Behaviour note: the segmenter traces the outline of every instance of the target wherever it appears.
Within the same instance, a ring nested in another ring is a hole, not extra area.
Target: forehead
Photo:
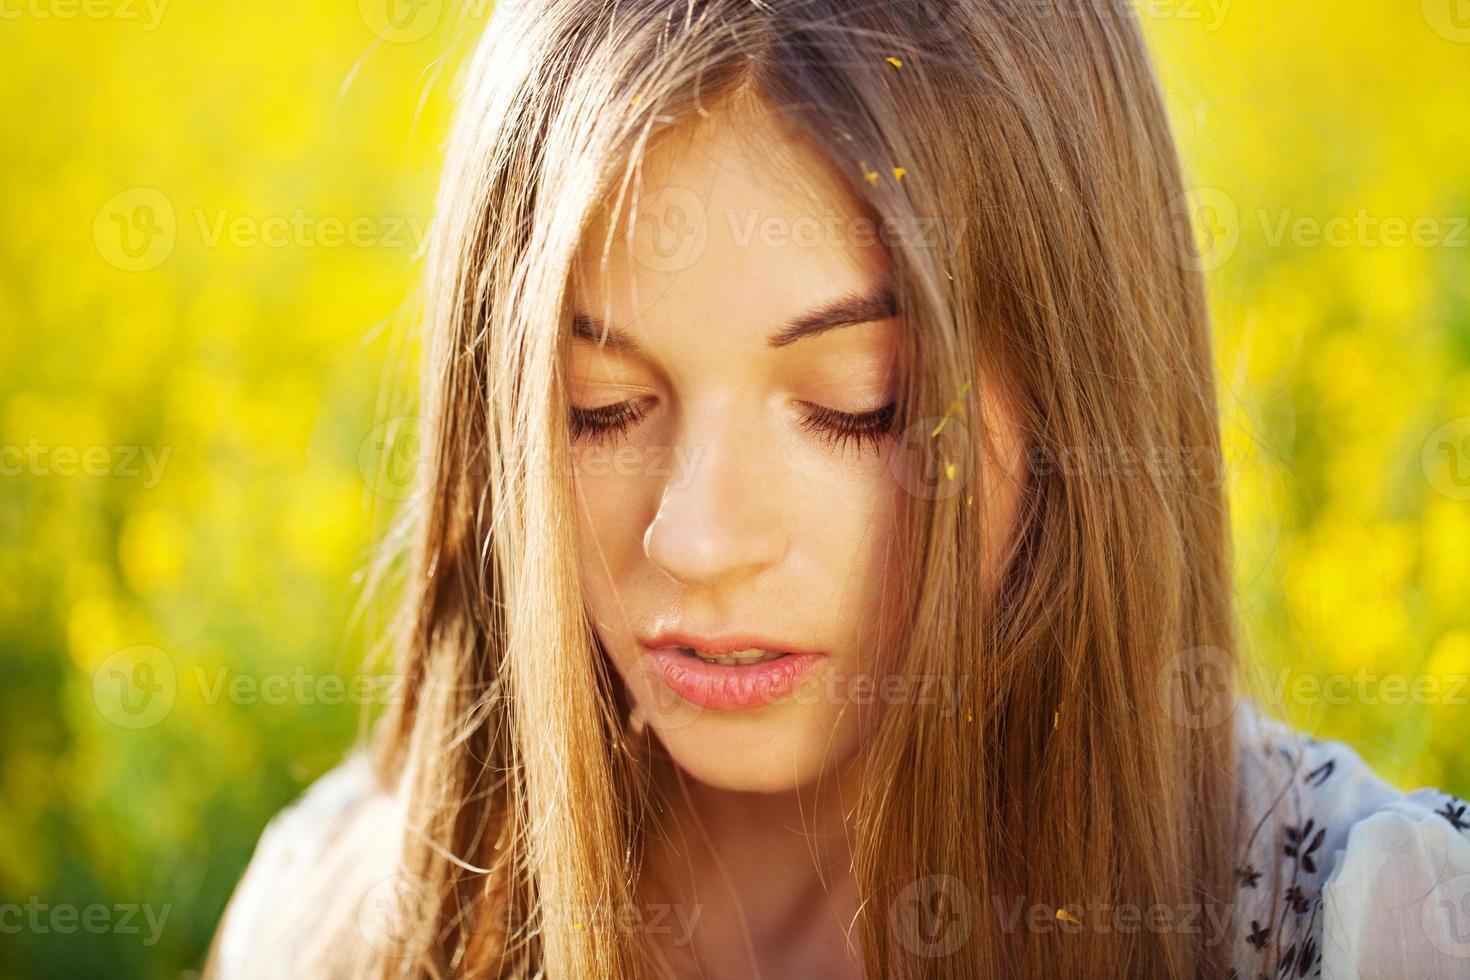
[[[876,235],[876,221],[852,194],[844,177],[823,153],[755,101],[723,104],[706,117],[672,127],[646,154],[633,175],[621,214],[614,214],[615,198],[597,214],[583,241],[572,289],[579,310],[631,328],[657,329],[665,320],[763,330],[824,300],[858,292],[886,279],[889,257]]]

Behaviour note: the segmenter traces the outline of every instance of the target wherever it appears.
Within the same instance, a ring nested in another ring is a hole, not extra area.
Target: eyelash
[[[848,413],[803,402],[805,412],[800,424],[840,452],[851,442],[856,442],[860,454],[866,443],[876,452],[884,438],[891,433],[896,415],[896,402],[871,411],[860,413]],[[611,441],[626,432],[646,416],[645,410],[638,401],[627,401],[591,409],[572,408],[571,413],[571,434],[573,439],[589,439],[595,444]]]
[[[896,416],[896,403],[891,403],[871,411],[860,413],[847,413],[820,406],[803,403],[807,410],[801,424],[838,450],[844,450],[849,442],[855,442],[860,455],[865,443],[870,443],[872,450],[876,452],[880,447],[883,439],[891,433]]]
[[[644,418],[646,413],[638,401],[626,401],[590,409],[572,408],[571,413],[571,435],[574,440],[587,438],[595,444],[612,441]]]

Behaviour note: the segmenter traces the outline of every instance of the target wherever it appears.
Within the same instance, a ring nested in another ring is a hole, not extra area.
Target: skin
[[[849,819],[861,778],[862,750],[883,704],[857,704],[853,677],[881,678],[876,629],[897,620],[897,523],[904,491],[890,467],[894,435],[842,445],[802,424],[810,405],[856,414],[884,407],[896,396],[901,316],[877,316],[772,348],[767,339],[784,327],[843,298],[882,293],[890,272],[885,248],[854,233],[862,216],[826,157],[796,138],[756,102],[736,100],[707,118],[675,129],[644,156],[637,223],[602,214],[589,231],[572,287],[576,310],[620,343],[573,338],[566,386],[574,412],[634,401],[644,415],[625,432],[576,440],[574,470],[582,589],[593,628],[634,709],[668,757],[676,784],[647,852],[645,906],[671,904],[671,932],[649,937],[677,975],[748,977],[862,976],[861,955],[850,929],[858,909],[849,868]],[[823,655],[796,700],[725,712],[683,703],[649,670],[638,639],[667,630],[762,634]],[[677,924],[698,915],[689,934]]]

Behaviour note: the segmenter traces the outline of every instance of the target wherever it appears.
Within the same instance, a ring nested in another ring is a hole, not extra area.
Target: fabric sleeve
[[[210,980],[323,975],[310,964],[320,946],[342,922],[324,922],[324,910],[351,904],[351,894],[366,894],[376,882],[394,873],[393,855],[398,851],[391,799],[379,788],[369,757],[360,750],[323,776],[268,823],[226,909],[213,941],[205,974]]]
[[[1345,847],[1337,854],[1322,894],[1322,975],[1333,980],[1372,980],[1401,977],[1428,980],[1470,977],[1470,806],[1453,795],[1432,789],[1419,789],[1378,807],[1351,827]]]

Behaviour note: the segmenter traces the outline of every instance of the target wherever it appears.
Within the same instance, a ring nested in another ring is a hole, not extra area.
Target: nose
[[[671,578],[687,586],[705,588],[731,584],[780,563],[790,544],[784,527],[782,503],[792,500],[780,464],[763,450],[760,437],[726,412],[685,433],[674,454],[675,461],[654,517],[643,534],[645,556]]]

